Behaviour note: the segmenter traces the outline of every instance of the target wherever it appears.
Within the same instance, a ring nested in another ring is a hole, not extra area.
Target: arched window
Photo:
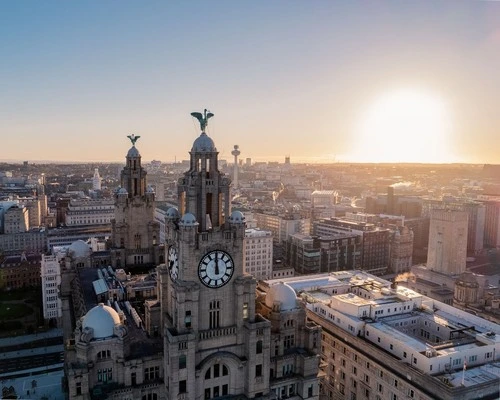
[[[228,367],[224,364],[219,364],[217,363],[208,368],[205,374],[205,382],[206,380],[205,386],[204,397],[206,400],[229,395],[229,371]]]

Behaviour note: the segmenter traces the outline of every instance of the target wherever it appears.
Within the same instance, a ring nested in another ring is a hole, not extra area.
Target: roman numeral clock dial
[[[206,254],[201,260],[199,264],[198,271],[199,278],[202,283],[209,288],[218,288],[223,286],[228,283],[232,276],[234,271],[234,265],[231,256],[226,252],[219,250],[215,250]]]

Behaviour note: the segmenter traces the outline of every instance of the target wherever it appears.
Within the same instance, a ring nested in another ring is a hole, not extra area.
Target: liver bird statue
[[[141,137],[139,136],[135,136],[134,134],[126,136],[130,139],[130,140],[133,146],[135,146],[136,141]]]
[[[205,109],[203,114],[199,112],[192,112],[191,115],[196,118],[197,118],[200,124],[201,131],[205,133],[205,129],[208,124],[208,119],[214,116],[214,114]]]

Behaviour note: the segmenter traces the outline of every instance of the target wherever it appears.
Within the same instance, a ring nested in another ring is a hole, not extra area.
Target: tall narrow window
[[[260,341],[257,341],[256,346],[256,354],[260,354],[262,353],[263,343],[262,345],[262,340],[258,340]]]
[[[248,304],[246,301],[243,305],[243,319],[248,319]]]
[[[191,328],[191,311],[189,310],[185,312],[185,327],[187,328]]]
[[[209,315],[209,325],[210,329],[215,329],[220,327],[220,302],[219,300],[215,300],[211,302],[210,301],[209,310],[210,308]]]

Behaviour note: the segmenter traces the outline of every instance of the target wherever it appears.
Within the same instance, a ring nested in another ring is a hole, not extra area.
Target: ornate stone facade
[[[163,262],[163,254],[160,250],[159,241],[160,235],[158,222],[154,220],[155,200],[155,194],[153,189],[147,186],[146,177],[147,173],[141,165],[141,156],[134,144],[127,153],[126,164],[121,173],[121,187],[115,191],[115,214],[112,222],[112,263],[113,267],[121,268],[134,266],[147,265],[153,266]]]
[[[266,307],[265,293],[256,299],[256,279],[244,271],[245,217],[238,211],[230,212],[230,179],[218,170],[218,153],[212,140],[203,131],[192,146],[190,168],[178,182],[179,208],[168,209],[165,216],[166,261],[156,267],[158,300],[145,300],[144,326],[131,323],[131,319],[102,304],[93,308],[77,323],[73,339],[66,342],[66,371],[70,399],[171,400],[194,400],[220,398],[248,399],[253,398],[271,399],[288,398],[317,400],[319,391],[317,374],[319,363],[318,351],[320,327],[305,320],[305,312],[294,294],[286,298],[278,296]],[[154,193],[147,191],[139,154],[134,145],[127,156],[127,165],[122,173],[122,188],[116,192],[116,218],[113,224],[114,265],[132,265],[137,260],[130,258],[143,254],[150,263],[156,258],[154,237],[160,238],[153,217]],[[136,234],[146,241],[135,242]],[[256,312],[257,307],[271,320]],[[210,114],[205,114],[204,127]]]

